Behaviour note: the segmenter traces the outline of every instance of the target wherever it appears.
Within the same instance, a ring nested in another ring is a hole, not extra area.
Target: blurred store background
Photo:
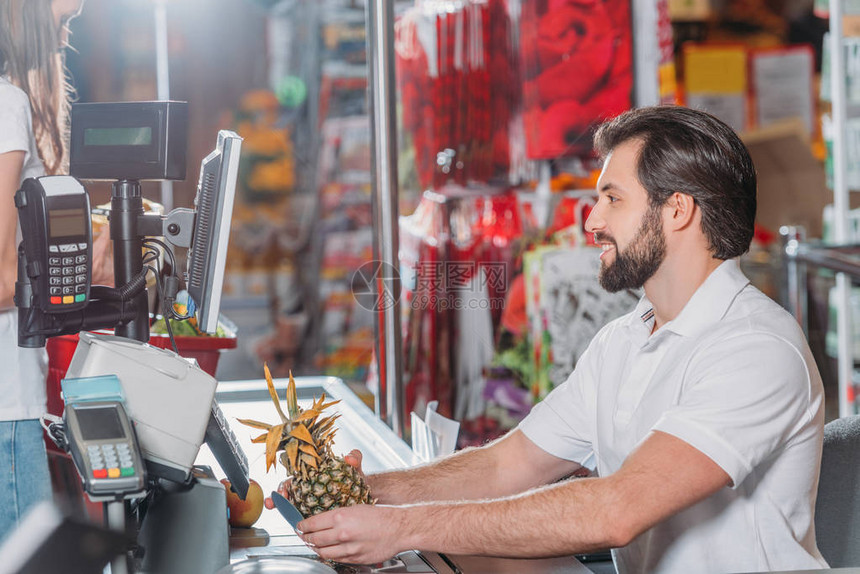
[[[397,0],[395,46],[399,172],[401,308],[405,409],[422,413],[428,401],[439,400],[439,413],[461,421],[460,445],[480,443],[513,427],[532,405],[567,377],[593,334],[608,321],[632,308],[639,293],[606,294],[595,282],[599,253],[582,227],[593,201],[599,165],[590,150],[594,125],[638,104],[677,103],[705,109],[729,122],[748,142],[760,177],[759,223],[753,246],[741,263],[758,288],[783,303],[786,295],[779,227],[803,225],[809,239],[831,240],[832,197],[826,176],[830,133],[828,70],[822,66],[827,7],[791,0]],[[89,0],[82,16],[73,22],[69,67],[80,102],[157,99],[155,10],[165,9],[171,98],[190,102],[189,166],[198,165],[220,128],[234,129],[245,138],[221,312],[238,327],[237,348],[221,354],[216,376],[221,380],[260,378],[264,360],[276,375],[323,374],[341,377],[370,404],[376,389],[374,314],[380,304],[357,297],[369,278],[359,270],[372,261],[371,139],[364,2],[356,0]],[[810,272],[807,329],[828,390],[828,419],[838,416],[834,339],[836,314],[829,302],[832,272]],[[849,3],[846,27],[850,102],[860,107],[860,15],[854,17]],[[196,173],[173,187],[173,205],[186,207],[194,198]],[[860,170],[859,118],[848,127],[851,166]],[[94,205],[108,201],[109,188],[91,185]],[[161,201],[159,185],[145,184],[144,196]],[[860,172],[850,172],[852,187],[860,190]],[[860,319],[860,291],[852,300]]]

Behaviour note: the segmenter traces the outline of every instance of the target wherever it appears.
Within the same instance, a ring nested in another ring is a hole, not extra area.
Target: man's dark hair
[[[722,121],[705,112],[677,106],[659,106],[631,110],[600,126],[595,135],[595,148],[603,159],[619,145],[631,141],[643,143],[638,156],[637,178],[648,193],[651,207],[661,207],[676,191],[692,197],[702,212],[702,230],[708,241],[713,257],[724,260],[739,256],[747,251],[753,236],[756,210],[756,172],[748,150],[734,131]]]

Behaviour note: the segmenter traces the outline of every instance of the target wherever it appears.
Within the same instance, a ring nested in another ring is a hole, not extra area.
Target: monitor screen
[[[216,148],[202,162],[195,203],[196,215],[188,258],[187,277],[188,291],[196,306],[198,328],[207,333],[214,333],[217,326],[235,192],[242,138],[233,132],[223,130],[219,132]]]

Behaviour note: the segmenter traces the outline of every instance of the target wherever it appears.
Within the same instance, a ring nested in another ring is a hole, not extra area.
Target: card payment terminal
[[[46,312],[66,312],[78,310],[86,306],[91,282],[92,237],[89,198],[83,186],[74,178],[67,175],[26,179],[15,196],[22,232],[25,236],[23,243],[27,260],[27,273],[31,280],[37,305]]]
[[[95,399],[67,401],[64,413],[65,433],[71,455],[83,482],[84,490],[95,500],[118,498],[143,494],[145,486],[145,469],[131,421],[120,399],[105,397],[106,401]],[[65,392],[69,383],[86,379],[71,380],[65,379],[63,383]],[[98,377],[108,379],[116,377]]]

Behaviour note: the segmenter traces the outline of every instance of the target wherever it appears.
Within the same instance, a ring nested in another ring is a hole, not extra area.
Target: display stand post
[[[403,436],[402,356],[400,306],[401,284],[398,272],[399,262],[398,220],[399,216],[394,67],[394,13],[393,2],[389,0],[372,0],[367,3],[368,17],[368,58],[369,66],[372,155],[371,163],[372,171],[373,249],[377,272],[373,282],[378,306],[375,310],[376,358],[378,362],[378,386],[376,400],[376,414],[391,427],[398,436]]]
[[[117,501],[104,502],[104,510],[107,527],[121,533],[125,532],[126,525],[125,504],[122,500]],[[128,574],[129,572],[126,553],[122,553],[111,560],[110,570],[112,574]]]
[[[834,208],[833,212],[834,240],[837,245],[844,245],[848,243],[848,223],[849,193],[846,177],[846,136],[847,104],[842,25],[843,8],[841,0],[832,0],[829,4],[830,46],[831,115],[834,133],[832,151]],[[837,325],[838,359],[839,416],[844,417],[853,414],[853,402],[852,383],[854,366],[853,347],[853,335],[850,298],[851,284],[850,276],[839,272],[836,276],[836,292],[838,315]]]

